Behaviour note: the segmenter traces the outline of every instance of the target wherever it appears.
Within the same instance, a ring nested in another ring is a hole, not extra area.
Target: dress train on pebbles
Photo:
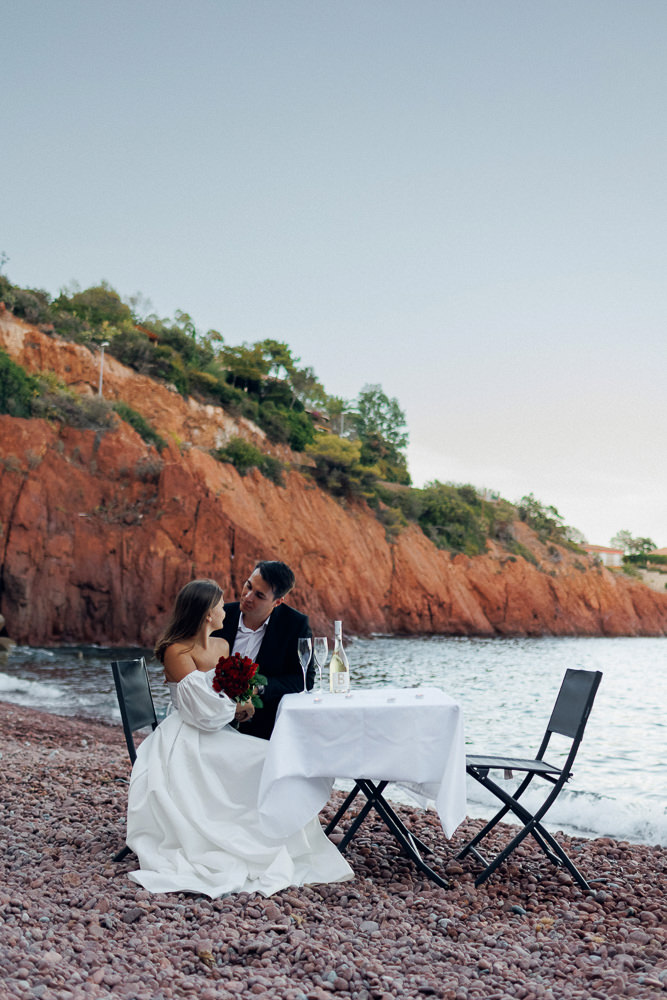
[[[188,891],[215,897],[238,892],[257,892],[267,896],[288,887],[353,879],[352,869],[325,834],[316,815],[304,828],[286,839],[272,839],[261,830],[257,808],[257,794],[268,742],[243,734],[228,725],[234,718],[236,703],[212,690],[212,672],[193,671],[177,684],[168,684],[174,710],[139,746],[131,778],[128,803],[127,844],[139,859],[140,870],[131,872],[129,877],[152,893]]]

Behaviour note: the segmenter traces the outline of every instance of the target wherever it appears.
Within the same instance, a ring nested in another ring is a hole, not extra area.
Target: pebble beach
[[[654,997],[667,993],[667,848],[601,838],[594,840],[558,837],[592,884],[591,893],[582,892],[567,873],[556,870],[533,844],[527,844],[481,888],[474,888],[475,860],[454,861],[456,850],[482,823],[466,820],[450,842],[443,837],[435,812],[399,808],[413,831],[436,850],[434,864],[450,881],[450,889],[441,889],[420,875],[377,821],[368,819],[346,853],[356,875],[354,882],[286,890],[268,898],[244,893],[216,900],[184,894],[150,895],[126,878],[137,862],[131,855],[118,864],[111,859],[123,844],[129,763],[121,727],[0,703],[0,746],[3,780],[1,831],[3,872],[0,887],[0,996],[60,1000],[109,997],[142,1000],[194,997],[205,1000],[246,995],[301,1000],[439,997],[443,1000]],[[321,818],[325,822],[340,797],[336,792]],[[507,831],[501,827],[495,843],[501,847]]]

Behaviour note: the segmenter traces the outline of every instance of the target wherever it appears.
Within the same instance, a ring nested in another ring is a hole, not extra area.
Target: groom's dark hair
[[[293,589],[296,581],[293,571],[285,563],[278,561],[259,561],[253,569],[258,571],[266,582],[272,588],[275,600],[282,598]]]

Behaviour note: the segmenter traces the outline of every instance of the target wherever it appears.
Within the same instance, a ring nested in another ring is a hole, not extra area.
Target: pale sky
[[[18,0],[2,3],[2,126],[0,248],[10,258],[3,271],[16,283],[56,293],[74,280],[84,287],[106,279],[124,298],[139,291],[163,318],[186,310],[200,329],[217,328],[231,345],[270,337],[285,341],[332,393],[352,400],[366,383],[378,383],[406,412],[410,435],[409,464],[415,486],[435,478],[493,489],[512,501],[531,491],[595,544],[605,544],[622,527],[667,547],[665,431],[667,411],[665,318],[667,314],[667,1],[658,0],[107,0]]]

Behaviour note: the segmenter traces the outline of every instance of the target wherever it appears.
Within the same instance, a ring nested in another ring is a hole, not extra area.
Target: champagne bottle
[[[350,679],[349,662],[342,641],[342,621],[335,621],[334,626],[334,649],[329,668],[330,684],[330,691],[334,693],[347,693],[350,688]]]

